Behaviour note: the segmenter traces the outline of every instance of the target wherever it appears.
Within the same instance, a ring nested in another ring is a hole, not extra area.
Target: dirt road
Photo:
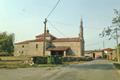
[[[89,62],[80,64],[74,64],[63,67],[46,68],[27,68],[11,69],[0,69],[0,80],[120,80],[120,76],[114,68],[113,64],[110,62],[106,60],[96,60],[94,61]]]

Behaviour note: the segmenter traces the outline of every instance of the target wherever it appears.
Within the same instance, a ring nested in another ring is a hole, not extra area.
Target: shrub
[[[36,64],[47,64],[47,57],[43,57],[37,56],[38,57],[33,57],[33,62]]]
[[[114,66],[118,69],[120,69],[120,63],[114,63]]]
[[[12,52],[11,54],[6,52],[5,52],[0,52],[0,56],[13,56]]]
[[[90,57],[63,57],[63,62],[67,62],[80,61],[91,61],[93,59]]]
[[[48,63],[53,64],[62,64],[62,56],[55,55],[53,56],[48,56]]]

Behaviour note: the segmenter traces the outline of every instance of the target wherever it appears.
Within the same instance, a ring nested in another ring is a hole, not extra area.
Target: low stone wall
[[[2,62],[6,63],[11,64],[9,63],[14,64],[28,64],[32,65],[33,63],[33,58],[31,57],[19,56],[20,57],[10,56],[3,56],[5,57],[0,57],[0,63],[4,63]]]

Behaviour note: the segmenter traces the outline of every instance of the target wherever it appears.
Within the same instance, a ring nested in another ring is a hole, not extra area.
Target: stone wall
[[[15,56],[43,56],[43,42],[30,42],[26,44],[19,44],[15,45],[14,57]],[[80,43],[78,42],[53,42],[53,45],[58,46],[67,46],[71,48],[71,51],[73,55],[79,57],[80,55]],[[50,55],[50,51],[46,51],[46,55],[45,53],[46,56]]]
[[[15,47],[14,52],[14,56],[43,56],[43,42],[30,42],[27,44],[18,44],[13,47]],[[45,56],[49,55],[50,52],[48,51],[47,50]],[[23,48],[23,46],[24,46],[24,47]]]
[[[35,56],[39,55],[42,56],[42,43],[38,42],[31,42],[27,44],[19,44],[15,45],[15,49],[14,54],[16,56],[23,56],[21,55],[25,56],[27,55],[28,56]],[[38,45],[37,47],[36,49],[36,45]],[[23,46],[24,46],[24,47],[23,48]]]

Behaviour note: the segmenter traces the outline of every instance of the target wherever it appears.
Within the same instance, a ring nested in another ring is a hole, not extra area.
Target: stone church
[[[47,30],[45,36],[46,34],[45,44],[45,56],[56,55],[65,56],[63,57],[68,56],[73,56],[77,57],[84,56],[84,44],[83,29],[83,22],[81,18],[80,25],[80,35],[79,33],[78,37],[70,38],[58,38],[50,33],[49,30]],[[14,56],[42,56],[44,55],[43,52],[44,48],[43,50],[44,34],[45,33],[38,35],[37,34],[36,39],[23,41],[21,42],[15,43],[14,48]]]

